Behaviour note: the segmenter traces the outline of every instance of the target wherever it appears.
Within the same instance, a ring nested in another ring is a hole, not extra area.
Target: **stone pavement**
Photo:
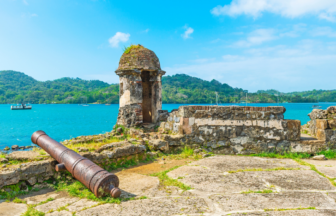
[[[308,166],[303,166],[290,159],[273,159],[253,157],[233,156],[214,156],[189,163],[182,161],[185,165],[171,171],[167,175],[191,187],[191,190],[183,191],[179,188],[174,186],[164,187],[160,184],[159,179],[145,174],[156,171],[151,164],[137,167],[116,173],[120,179],[120,187],[123,191],[121,197],[138,197],[145,196],[145,199],[125,201],[120,204],[102,204],[92,201],[69,196],[64,192],[55,192],[45,189],[36,193],[21,197],[29,204],[36,204],[51,198],[55,200],[36,206],[37,210],[47,213],[46,216],[70,215],[85,216],[98,216],[120,215],[124,216],[141,215],[224,215],[283,216],[287,215],[300,216],[331,216],[336,215],[336,189],[328,179],[311,170]],[[26,204],[21,204],[1,202],[0,207],[0,216],[9,216],[20,215],[27,210]],[[319,171],[330,177],[336,177],[336,160],[321,161],[305,160],[306,163],[314,164]],[[168,161],[166,169],[177,165]],[[163,162],[156,163],[156,167],[163,167]]]

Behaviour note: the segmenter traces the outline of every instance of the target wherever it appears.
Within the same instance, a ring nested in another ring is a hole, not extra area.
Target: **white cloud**
[[[273,13],[289,18],[294,18],[309,14],[316,15],[321,19],[323,19],[334,22],[336,21],[335,15],[336,15],[336,0],[232,0],[232,2],[228,5],[221,6],[219,5],[211,10],[211,13],[217,16],[221,15],[225,15],[233,17],[240,15],[248,15],[256,18],[260,17],[263,13],[268,12]]]
[[[192,37],[189,36],[194,32],[194,29],[190,27],[185,26],[184,28],[187,30],[181,35],[183,39],[187,39]]]
[[[145,29],[147,30],[142,31],[142,33],[148,33],[150,29]]]
[[[28,5],[28,2],[25,0],[23,0],[23,4]]]
[[[183,65],[168,67],[164,68],[168,75],[179,73],[183,73],[207,80],[215,79],[232,86],[247,89],[250,91],[255,91],[263,89],[278,89],[283,92],[298,91],[316,89],[335,89],[334,80],[320,78],[322,77],[334,77],[334,67],[336,60],[336,44],[330,44],[319,41],[311,40],[304,40],[292,46],[279,45],[279,46],[257,49],[247,49],[245,54],[237,55],[224,55],[222,59],[216,61],[200,63],[192,63],[188,65]]]
[[[328,27],[317,27],[319,28],[315,28],[312,32],[312,35],[315,36],[323,36],[332,37],[336,37],[336,30],[335,32],[332,28]]]
[[[112,47],[118,47],[120,42],[127,42],[129,40],[130,34],[128,33],[117,32],[114,36],[109,39],[109,42]]]
[[[272,29],[257,29],[249,34],[249,35],[245,40],[241,40],[235,43],[234,46],[243,47],[248,47],[261,44],[268,41],[274,40],[278,37],[273,33],[276,32]]]

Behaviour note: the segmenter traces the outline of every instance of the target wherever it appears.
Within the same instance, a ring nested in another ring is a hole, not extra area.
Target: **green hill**
[[[110,85],[107,83],[97,80],[92,80],[88,81],[77,78],[63,78],[52,81],[46,81],[44,82],[38,81],[29,76],[25,75],[24,73],[13,71],[0,71],[0,103],[19,103],[23,102],[38,103],[81,103],[86,102],[91,103],[101,101],[108,101],[114,103],[118,103],[118,95],[119,89],[118,85]]]
[[[119,103],[119,84],[110,84],[97,80],[84,80],[77,78],[63,78],[51,81],[40,82],[35,79],[20,72],[12,71],[0,71],[0,103],[51,103]],[[245,101],[246,95],[245,91],[240,88],[234,88],[226,84],[216,80],[208,81],[182,74],[178,74],[171,76],[164,76],[162,79],[162,103],[216,103],[216,91],[218,94],[219,103],[231,103]],[[301,92],[283,93],[279,93],[275,90],[261,90],[255,93],[248,93],[248,103],[275,103],[278,99],[276,95],[279,95],[279,102],[316,102],[318,98],[320,102],[336,102],[336,90],[316,90]]]

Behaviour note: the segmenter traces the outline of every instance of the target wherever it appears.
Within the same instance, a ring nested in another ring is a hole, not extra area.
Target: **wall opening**
[[[143,122],[146,123],[152,123],[152,117],[153,113],[152,110],[152,83],[150,80],[150,72],[148,71],[142,71],[141,75],[142,83],[142,106]]]

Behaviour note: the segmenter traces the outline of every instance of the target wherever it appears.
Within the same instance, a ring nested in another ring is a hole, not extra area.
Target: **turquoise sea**
[[[0,150],[7,146],[17,145],[24,146],[31,145],[30,136],[37,130],[43,130],[55,140],[60,141],[83,135],[90,135],[104,133],[112,130],[117,118],[119,106],[118,104],[113,104],[109,106],[101,105],[92,105],[86,106],[62,104],[45,104],[37,105],[33,104],[33,110],[10,110],[10,105],[6,104],[0,104]],[[303,125],[309,120],[308,114],[312,111],[312,104],[308,103],[287,103],[278,105],[286,107],[285,119],[299,119]],[[186,104],[164,104],[162,109],[170,111]],[[318,103],[325,109],[330,106],[336,106],[336,103]],[[275,106],[278,104],[248,104],[248,106]],[[233,104],[221,104],[225,106]],[[236,104],[243,106],[246,104]]]

